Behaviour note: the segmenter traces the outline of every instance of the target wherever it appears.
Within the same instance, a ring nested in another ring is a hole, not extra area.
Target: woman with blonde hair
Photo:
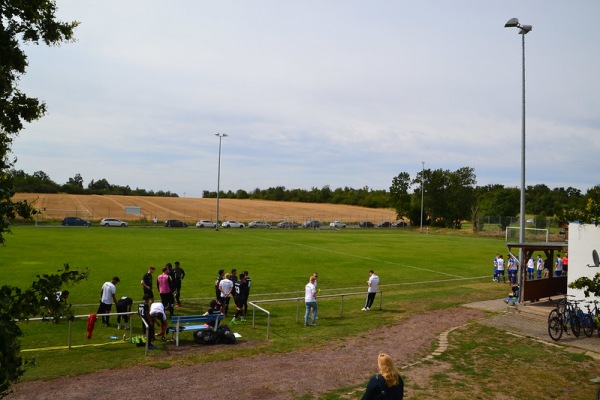
[[[404,385],[403,381],[392,359],[389,355],[381,353],[378,357],[378,361],[379,373],[371,378],[363,395],[362,400],[373,400],[378,399],[395,400],[399,400],[403,399]]]

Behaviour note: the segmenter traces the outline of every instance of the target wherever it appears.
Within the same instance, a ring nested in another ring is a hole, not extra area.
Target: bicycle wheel
[[[548,324],[552,318],[556,317],[560,317],[560,315],[557,309],[556,308],[551,310],[548,316]]]
[[[553,317],[548,323],[548,330],[549,336],[555,341],[559,341],[562,336],[563,331],[562,320],[558,317]]]
[[[579,319],[576,315],[572,314],[571,314],[570,318],[569,316],[568,324],[572,332],[575,337],[579,337],[581,333],[581,324]]]
[[[591,337],[593,335],[594,327],[594,322],[592,318],[589,314],[585,314],[581,320],[581,325],[584,333],[587,337]]]

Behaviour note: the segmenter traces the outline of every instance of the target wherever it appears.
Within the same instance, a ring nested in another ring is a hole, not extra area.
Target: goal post
[[[525,228],[525,236],[523,242],[549,242],[549,230],[546,228]],[[505,241],[512,241],[519,240],[520,231],[520,227],[507,227],[505,233]]]

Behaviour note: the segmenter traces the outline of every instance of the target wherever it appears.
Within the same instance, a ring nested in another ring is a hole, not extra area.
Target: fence
[[[270,336],[270,331],[271,313],[267,310],[257,305],[259,303],[266,303],[290,301],[296,301],[296,322],[300,322],[300,304],[304,301],[304,297],[295,297],[293,298],[272,299],[266,300],[257,300],[248,303],[253,306],[252,328],[255,328],[256,324],[256,309],[263,312],[267,315],[267,341]],[[344,297],[349,296],[360,295],[365,296],[367,292],[355,292],[351,293],[347,293],[326,295],[318,295],[319,299],[324,298],[341,297],[340,308],[340,318],[343,318],[344,306]],[[376,292],[379,293],[379,310],[383,309],[382,308],[383,292],[380,290]]]

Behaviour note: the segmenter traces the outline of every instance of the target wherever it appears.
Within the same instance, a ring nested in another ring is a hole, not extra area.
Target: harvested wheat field
[[[92,221],[98,221],[104,218],[117,218],[128,221],[150,221],[155,217],[161,222],[167,219],[179,219],[191,224],[200,219],[216,220],[216,198],[192,198],[133,196],[98,195],[45,194],[40,193],[18,193],[12,199],[16,201],[28,200],[42,213],[38,217],[38,222],[60,220],[66,216],[77,216]],[[245,223],[256,220],[262,220],[274,224],[281,221],[287,221],[299,223],[312,219],[327,223],[334,220],[338,220],[348,223],[356,223],[360,221],[370,221],[376,223],[383,221],[396,221],[395,211],[388,209],[374,209],[363,207],[343,205],[255,200],[225,199],[219,200],[219,220],[237,220]],[[126,207],[140,207],[140,214],[126,214]]]

